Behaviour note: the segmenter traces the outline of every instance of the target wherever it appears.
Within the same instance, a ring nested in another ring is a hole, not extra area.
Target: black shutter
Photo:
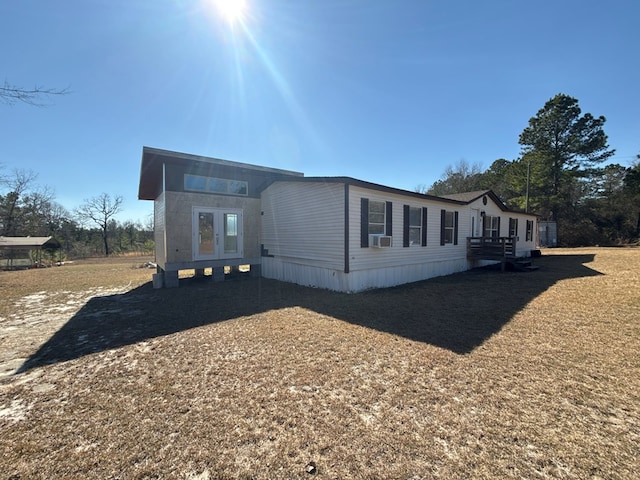
[[[501,217],[498,216],[497,219],[497,226],[496,237],[500,237],[500,225]]]
[[[369,200],[366,198],[361,198],[361,248],[365,248],[369,247],[369,238],[368,234],[369,228],[368,224],[369,220]]]
[[[443,208],[441,211],[441,215],[440,236],[440,245],[445,245],[445,228],[446,216],[446,212]]]
[[[410,247],[409,231],[410,233],[410,209],[409,205],[403,205],[403,247]]]
[[[421,245],[426,247],[427,243],[427,208],[423,206],[422,211],[422,232]]]
[[[385,229],[385,235],[390,236],[392,236],[392,202],[386,202],[386,213],[385,218],[386,222]]]
[[[514,219],[515,223],[514,236],[518,237],[518,219],[516,218]]]
[[[454,214],[454,245],[457,245],[458,243],[458,211],[455,211]]]

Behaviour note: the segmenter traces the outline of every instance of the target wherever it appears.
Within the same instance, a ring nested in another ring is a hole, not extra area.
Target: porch
[[[532,265],[530,260],[516,255],[516,237],[467,237],[467,258],[475,260],[495,260],[501,262],[501,269],[504,271],[508,265],[514,269],[520,271],[533,270],[537,268]]]

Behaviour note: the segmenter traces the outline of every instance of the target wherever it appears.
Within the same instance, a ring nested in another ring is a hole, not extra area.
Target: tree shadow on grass
[[[85,355],[136,343],[145,340],[231,319],[289,307],[302,307],[353,324],[423,342],[461,354],[469,353],[498,331],[532,300],[557,282],[564,279],[602,275],[584,265],[593,261],[595,255],[550,255],[536,260],[541,270],[526,273],[502,272],[495,268],[483,268],[391,288],[374,290],[356,294],[345,294],[310,288],[273,280],[238,276],[216,284],[206,277],[180,281],[180,288],[156,290],[148,283],[123,294],[93,298],[20,367],[19,373],[44,365],[75,359]]]

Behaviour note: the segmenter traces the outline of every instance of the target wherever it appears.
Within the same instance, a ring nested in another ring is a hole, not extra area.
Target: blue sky
[[[142,146],[148,146],[304,172],[308,176],[348,176],[409,190],[438,181],[446,167],[462,160],[488,168],[496,158],[516,159],[520,152],[518,137],[531,117],[554,95],[562,92],[577,98],[583,111],[608,117],[604,128],[617,155],[612,160],[627,166],[640,151],[640,28],[640,1],[544,0],[529,2],[510,0],[464,1],[394,0],[247,0],[242,22],[229,23],[216,7],[216,0],[24,0],[0,2],[2,81],[24,87],[69,88],[71,94],[51,99],[46,107],[0,105],[0,159],[6,172],[19,167],[39,173],[38,182],[55,190],[57,202],[71,210],[87,199],[104,192],[125,197],[121,220],[146,218],[152,211],[152,203],[136,200]]]

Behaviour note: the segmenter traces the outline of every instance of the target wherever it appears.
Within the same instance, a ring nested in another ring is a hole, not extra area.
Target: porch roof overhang
[[[60,248],[60,244],[57,240],[50,236],[46,237],[8,237],[0,236],[0,250],[19,250],[42,249],[55,249]]]
[[[297,177],[302,177],[304,173],[256,165],[203,156],[184,153],[160,149],[145,146],[143,149],[140,174],[138,200],[154,200],[163,192],[163,166],[167,163],[178,165],[187,165],[196,163],[207,164],[213,164],[245,169],[262,172]]]

